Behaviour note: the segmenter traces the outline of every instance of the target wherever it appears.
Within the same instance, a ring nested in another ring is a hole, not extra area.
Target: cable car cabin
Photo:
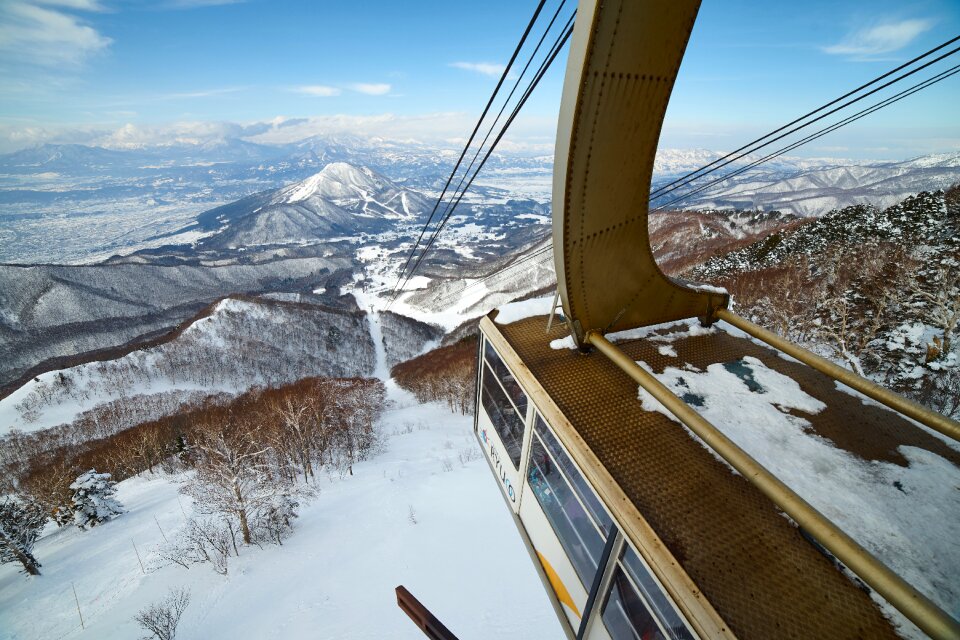
[[[669,278],[656,265],[649,246],[647,222],[653,163],[666,107],[699,6],[699,0],[579,0],[557,129],[552,204],[554,261],[563,322],[545,332],[546,316],[498,324],[496,311],[482,319],[475,432],[568,637],[593,639],[780,638],[892,638],[912,624],[933,638],[960,638],[956,599],[922,593],[811,504],[815,502],[863,536],[866,500],[831,504],[826,495],[846,496],[847,486],[813,486],[794,470],[804,467],[908,465],[906,448],[946,466],[934,485],[957,477],[959,424],[896,395],[733,314],[725,291]],[[952,497],[946,509],[928,511],[949,522],[943,539],[952,540],[960,524]],[[893,536],[904,557],[926,552],[907,531]],[[942,563],[957,548],[948,544],[941,556],[909,571],[914,579]],[[809,459],[813,441],[843,462]],[[956,576],[946,575],[932,589],[956,588]],[[750,450],[755,434],[769,434],[760,450]],[[869,512],[877,531],[887,527],[881,513]],[[889,537],[872,547],[892,548]],[[789,485],[805,487],[806,499]],[[917,529],[937,524],[917,521]]]
[[[796,525],[768,497],[664,412],[645,410],[636,382],[609,359],[554,342],[568,335],[562,324],[545,334],[546,316],[498,325],[495,312],[482,320],[475,432],[568,637],[589,639],[782,638],[895,638],[895,629],[871,598],[871,588],[839,571],[835,557],[822,546],[819,535]],[[719,364],[739,377],[746,393],[769,394],[767,379],[750,376],[764,367],[797,382],[803,391],[829,407],[816,413],[796,412],[811,424],[810,429],[853,457],[867,462],[892,460],[901,444],[923,449],[960,465],[960,452],[891,411],[839,390],[831,378],[720,326],[709,332],[688,329],[684,324],[653,330],[646,338],[621,341],[617,347],[658,374],[668,366],[706,372]]]

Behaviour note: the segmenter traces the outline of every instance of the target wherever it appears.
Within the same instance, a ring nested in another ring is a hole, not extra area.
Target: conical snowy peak
[[[299,202],[316,197],[337,201],[346,199],[363,201],[368,200],[378,200],[381,193],[398,191],[400,188],[384,177],[365,167],[359,167],[343,162],[335,162],[327,165],[319,172],[302,181],[280,190],[287,203]]]
[[[335,162],[327,165],[319,172],[301,181],[278,190],[271,199],[270,205],[295,205],[313,207],[324,201],[360,216],[393,219],[407,219],[425,210],[426,203],[422,195],[399,185],[369,168],[356,166],[345,162]]]
[[[350,236],[362,233],[379,233],[391,228],[393,224],[412,220],[424,212],[429,204],[421,194],[396,184],[371,169],[341,162],[327,164],[320,172],[301,181],[276,190],[255,195],[205,213],[206,220],[215,221],[221,228],[214,236],[203,241],[206,248],[219,246],[231,249],[243,246],[283,245],[317,241],[322,238]]]

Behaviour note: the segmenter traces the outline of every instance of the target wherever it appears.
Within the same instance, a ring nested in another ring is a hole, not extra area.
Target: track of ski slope
[[[178,639],[285,638],[420,639],[423,635],[396,605],[394,588],[402,583],[463,640],[502,637],[533,639],[562,637],[561,629],[484,460],[478,455],[462,464],[459,454],[477,450],[470,418],[453,414],[437,404],[418,405],[407,393],[390,384],[391,407],[383,418],[386,452],[354,466],[355,476],[320,476],[317,496],[303,507],[292,536],[281,546],[249,547],[230,560],[229,576],[219,576],[208,565],[165,566],[156,553],[159,544],[177,533],[192,505],[176,492],[176,477],[146,475],[120,483],[118,496],[129,512],[102,526],[84,532],[69,526],[40,539],[34,553],[43,564],[41,577],[24,577],[13,564],[0,565],[0,640],[86,638],[127,640],[144,635],[131,618],[143,607],[159,599],[172,587],[189,587],[193,598],[182,619]],[[71,585],[75,585],[86,628],[81,630]],[[142,573],[135,554],[135,543],[148,572]]]
[[[358,249],[356,259],[363,264],[363,272],[355,274],[354,281],[341,289],[341,293],[353,295],[362,309],[374,313],[387,309],[414,319],[439,326],[448,332],[510,301],[554,282],[552,262],[529,262],[527,270],[513,271],[508,265],[501,278],[465,278],[447,281],[435,291],[433,302],[412,303],[407,300],[409,292],[435,287],[438,283],[426,276],[416,275],[403,285],[403,293],[394,300],[392,294],[398,278],[398,269],[403,263],[402,255],[390,254],[376,245]]]

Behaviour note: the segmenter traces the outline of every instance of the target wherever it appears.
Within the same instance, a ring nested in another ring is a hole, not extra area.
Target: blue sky
[[[112,144],[161,142],[176,137],[188,141],[260,133],[254,140],[273,143],[318,132],[339,131],[442,142],[464,136],[482,107],[535,5],[533,0],[458,2],[365,0],[361,2],[181,0],[0,0],[0,152],[46,140]],[[956,2],[925,0],[910,2],[745,2],[709,0],[702,7],[669,110],[661,147],[731,149],[960,33],[960,7]],[[960,74],[805,149],[807,155],[893,158],[960,149]],[[547,150],[551,147],[564,65],[557,63],[525,110],[509,143]]]

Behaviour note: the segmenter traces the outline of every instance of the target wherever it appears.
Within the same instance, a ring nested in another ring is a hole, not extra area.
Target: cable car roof
[[[499,343],[498,350],[514,366],[535,403],[632,540],[646,554],[668,554],[656,564],[671,575],[660,576],[680,606],[700,609],[689,619],[702,621],[713,608],[737,638],[815,637],[896,637],[894,630],[868,595],[846,576],[776,506],[742,476],[735,473],[683,429],[661,413],[645,411],[637,397],[637,385],[608,359],[584,356],[575,350],[551,348],[550,341],[568,335],[561,325],[544,336],[545,316],[502,325],[483,319],[484,333]],[[656,372],[682,361],[699,369],[749,356],[798,382],[805,392],[828,405],[828,409],[816,415],[804,415],[814,432],[858,460],[900,462],[898,446],[907,445],[931,451],[960,467],[960,453],[894,412],[838,391],[832,379],[802,364],[781,358],[774,351],[719,330],[709,335],[687,337],[671,342],[677,356],[661,354],[656,341],[640,340],[619,344],[629,357],[647,362]],[[722,635],[717,629],[699,629],[703,637]]]

